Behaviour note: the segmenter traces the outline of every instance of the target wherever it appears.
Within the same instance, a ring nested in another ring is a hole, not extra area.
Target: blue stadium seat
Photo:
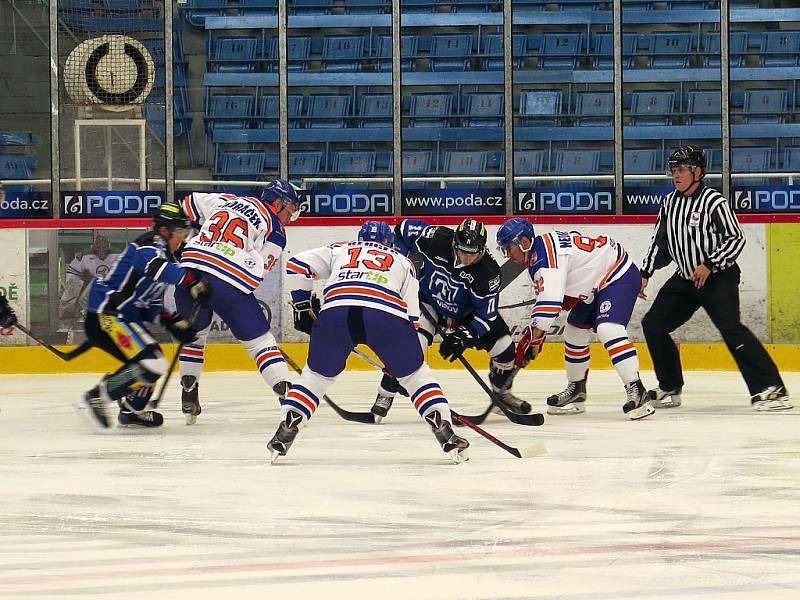
[[[598,32],[591,38],[593,44],[591,51],[593,67],[600,70],[613,70],[613,32]],[[631,68],[638,43],[638,34],[634,33],[623,33],[622,50],[622,65],[625,70]]]
[[[788,147],[784,149],[783,164],[783,171],[792,172],[800,174],[800,147]]]
[[[303,176],[311,176],[319,174],[321,169],[322,155],[322,151],[290,151],[288,158],[288,169],[290,177]]]
[[[258,127],[264,129],[277,129],[279,126],[279,99],[277,95],[264,95],[259,98],[257,118],[258,116]],[[287,100],[288,126],[290,129],[300,127],[300,120],[302,113],[303,99],[303,95],[299,94],[289,94]]]
[[[463,126],[468,127],[502,127],[503,123],[504,103],[504,94],[501,92],[475,92],[462,95],[464,119]]]
[[[558,117],[561,113],[561,90],[527,90],[520,93],[519,109],[519,113],[522,118],[521,125],[526,126],[536,125],[543,126],[556,126],[560,123]]]
[[[762,54],[762,65],[765,67],[796,67],[800,58],[800,31],[792,31],[784,30],[782,31],[769,31],[762,33],[762,39],[760,47],[760,51]]]
[[[205,119],[209,133],[219,129],[234,129],[247,128],[253,113],[255,98],[250,94],[220,94],[218,95],[211,95],[207,98]]]
[[[576,93],[576,100],[575,115],[577,118],[576,125],[583,126],[613,126],[614,114],[614,96],[613,92],[585,91]]]
[[[308,126],[312,128],[343,128],[346,124],[346,119],[350,114],[350,108],[351,96],[342,94],[323,94],[321,95],[310,95],[307,102],[308,112]]]
[[[359,113],[360,119],[358,124],[362,127],[392,127],[392,112],[393,102],[391,94],[362,94],[359,99]]]
[[[483,37],[483,54],[482,69],[488,71],[502,71],[504,67],[503,50],[503,34],[488,34]],[[525,34],[512,34],[512,69],[518,70],[522,68],[524,57],[527,51],[527,46],[528,36]]]
[[[197,27],[205,27],[205,19],[209,16],[224,16],[226,9],[233,5],[227,0],[188,0],[186,11],[186,17],[189,23]]]
[[[372,150],[347,150],[334,153],[333,158],[333,172],[337,175],[371,176],[375,174],[376,151]]]
[[[213,40],[209,55],[209,65],[215,72],[255,72],[258,41],[257,37],[219,37]]]
[[[689,116],[688,124],[692,125],[703,124],[719,124],[721,121],[721,92],[718,90],[689,90],[688,95],[688,99],[687,112]]]
[[[332,0],[290,0],[286,3],[290,15],[319,15],[330,14],[333,4]]]
[[[674,110],[675,92],[671,90],[653,90],[649,91],[639,91],[631,93],[631,125],[667,125],[671,124],[671,116]]]
[[[401,13],[428,13],[436,11],[436,3],[430,0],[401,0]]]
[[[543,34],[538,56],[539,56],[538,64],[540,69],[550,69],[573,70],[577,67],[578,60],[582,50],[583,34],[574,32],[548,32]]]
[[[0,179],[30,179],[37,163],[35,156],[24,154],[12,153],[2,153],[0,156]]]
[[[771,147],[733,147],[731,150],[731,173],[766,172],[771,170]],[[765,185],[768,181],[764,178],[743,179],[737,178],[732,180],[734,185]]]
[[[263,176],[266,157],[265,152],[261,151],[249,151],[245,152],[221,152],[217,158],[217,168],[214,174],[215,178],[230,179],[261,179]]]
[[[555,164],[554,173],[564,175],[593,175],[598,173],[601,154],[599,150],[559,150],[554,153],[554,160]]]
[[[34,136],[32,132],[16,131],[0,131],[0,146],[29,146],[34,145]]]
[[[449,93],[424,93],[411,95],[409,118],[410,117],[408,124],[410,127],[429,126],[450,127],[449,118],[452,113],[452,109],[453,95]]]
[[[344,7],[346,14],[382,14],[391,10],[391,2],[388,0],[345,0]]]
[[[238,2],[239,14],[245,16],[268,15],[273,15],[277,14],[277,0],[239,0]]]
[[[786,119],[788,96],[788,90],[784,89],[774,89],[749,89],[745,91],[744,100],[744,108],[745,122],[750,123],[783,123]]]
[[[701,37],[703,58],[702,63],[705,68],[719,68],[721,63],[720,55],[721,51],[719,32],[704,33]],[[732,68],[737,68],[743,66],[744,56],[747,52],[748,38],[748,32],[744,31],[732,31],[730,35],[729,50],[729,63]]]
[[[691,46],[695,35],[690,32],[656,32],[648,35],[649,68],[672,68],[676,69],[687,68],[689,64]]]
[[[624,152],[624,174],[648,174],[661,173],[661,151],[654,149],[626,149]]]
[[[418,54],[419,38],[417,35],[401,35],[401,71],[406,72],[415,71],[416,67],[415,58]],[[377,37],[377,70],[381,72],[390,72],[392,69],[392,37],[388,35],[382,35]]]
[[[432,38],[430,56],[430,61],[431,71],[467,71],[469,60],[472,54],[473,44],[473,36],[470,34],[434,34]]]
[[[543,150],[519,150],[514,152],[514,176],[532,176],[542,174],[545,170],[544,164],[547,151]]]
[[[322,56],[322,70],[329,72],[353,72],[361,70],[361,62],[364,52],[364,40],[363,36],[357,35],[338,35],[336,36],[327,36],[323,39]]]
[[[483,176],[487,174],[487,152],[482,150],[452,150],[444,152],[444,158],[443,173],[447,175],[456,176]],[[461,181],[451,184],[455,186],[475,187],[480,184],[477,182],[470,182]]]
[[[287,69],[294,72],[307,71],[311,47],[311,38],[307,36],[292,36],[287,39]],[[275,56],[277,60],[277,42],[275,48]]]
[[[429,176],[431,173],[431,166],[433,154],[430,150],[406,150],[402,152],[402,173],[403,177],[423,176]],[[407,182],[403,181],[403,187],[410,188],[417,188],[426,186],[426,182]]]
[[[493,6],[497,6],[498,2],[489,0],[439,0],[439,4],[446,4],[451,6],[451,12],[458,13],[482,13],[489,12]],[[500,2],[500,10],[502,10],[502,2]]]

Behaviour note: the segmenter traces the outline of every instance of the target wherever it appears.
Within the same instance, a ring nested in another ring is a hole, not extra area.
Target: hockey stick
[[[68,352],[64,352],[56,348],[38,337],[25,327],[17,322],[14,326],[15,327],[27,335],[36,342],[64,361],[69,361],[84,353],[94,346],[91,341],[87,339],[78,347]]]
[[[528,458],[543,455],[547,453],[546,445],[542,442],[538,442],[534,445],[522,448],[513,447],[503,442],[477,425],[472,420],[457,413],[451,409],[451,413],[455,421],[475,431],[486,439],[518,458]]]
[[[174,371],[179,359],[181,351],[187,343],[184,342],[180,342],[166,372],[160,389],[156,397],[148,402],[148,409],[153,410],[157,408],[165,392],[168,383]],[[198,315],[201,306],[199,303],[195,303],[189,317],[185,320],[189,323],[188,327],[191,327],[194,323]]]
[[[533,299],[522,302],[505,305],[498,306],[498,310],[515,308],[527,306],[535,304],[536,300]]]
[[[513,412],[507,409],[502,403],[497,393],[492,390],[483,380],[468,361],[462,355],[458,355],[458,360],[475,380],[489,397],[493,405],[498,407],[505,416],[511,421],[516,424],[531,426],[541,426],[544,422],[544,416],[540,413],[522,414]],[[436,333],[443,336],[444,332],[439,324],[437,319],[432,318],[430,314],[424,306],[420,305],[421,310],[428,320],[434,324]],[[484,412],[487,415],[492,406]]]
[[[341,407],[331,400],[327,395],[322,395],[325,401],[339,416],[348,421],[370,424],[375,424],[375,416],[370,412],[359,412],[349,411]],[[300,374],[302,370],[296,362],[279,347],[279,350],[287,363],[296,373]]]
[[[472,429],[485,438],[506,451],[519,458],[526,458],[541,455],[547,452],[546,448],[542,442],[540,442],[532,446],[520,449],[507,445],[488,432],[479,427],[475,419],[461,415],[451,408],[451,413],[455,422],[468,427]],[[361,358],[370,365],[382,370],[385,368],[382,365],[371,357],[359,349],[355,348],[352,352]],[[491,404],[489,408],[483,415],[478,416],[483,421],[494,406]]]

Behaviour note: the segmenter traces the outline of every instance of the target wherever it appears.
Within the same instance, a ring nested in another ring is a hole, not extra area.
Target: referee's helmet
[[[701,168],[702,173],[705,173],[706,167],[706,157],[703,149],[697,146],[691,145],[685,145],[672,152],[668,159],[668,164],[669,168],[681,166],[697,166]]]

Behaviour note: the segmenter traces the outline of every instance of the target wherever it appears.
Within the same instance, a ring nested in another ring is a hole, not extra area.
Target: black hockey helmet
[[[162,226],[167,226],[170,232],[176,228],[189,228],[191,224],[179,205],[170,203],[164,203],[159,206],[153,216],[153,222],[152,229],[157,230]]]
[[[456,230],[453,239],[453,248],[460,251],[471,254],[481,253],[485,251],[487,240],[487,233],[486,228],[483,223],[472,218],[468,218],[463,220]]]
[[[677,149],[671,153],[668,159],[668,166],[670,169],[674,167],[683,166],[700,167],[702,172],[705,173],[706,165],[706,157],[703,149],[697,146],[691,145],[686,145]]]

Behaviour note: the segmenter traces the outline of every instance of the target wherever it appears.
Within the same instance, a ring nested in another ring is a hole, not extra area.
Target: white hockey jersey
[[[606,235],[588,237],[576,232],[553,231],[536,237],[533,246],[534,259],[529,269],[537,299],[532,312],[532,325],[547,332],[562,309],[569,310],[579,301],[592,303],[595,293],[620,278],[633,264],[623,246]]]
[[[108,254],[105,258],[101,258],[94,254],[87,254],[83,255],[76,255],[67,268],[63,291],[60,300],[60,311],[62,315],[74,311],[79,311],[85,308],[89,287],[93,279],[101,279],[108,273],[120,255],[116,254]]]
[[[181,254],[181,265],[210,273],[245,293],[252,293],[260,284],[266,271],[271,270],[279,261],[279,257],[286,244],[286,236],[283,226],[271,208],[256,198],[222,193],[203,193],[195,192],[185,197],[182,206],[189,219],[199,227],[199,234],[187,243]]]
[[[375,242],[365,241],[354,241],[337,243],[299,253],[287,261],[286,271],[293,301],[307,298],[312,289],[313,279],[326,279],[323,294],[323,310],[341,306],[359,306],[377,309],[409,320],[418,328],[419,313],[418,284],[412,264],[406,257],[393,249]]]

